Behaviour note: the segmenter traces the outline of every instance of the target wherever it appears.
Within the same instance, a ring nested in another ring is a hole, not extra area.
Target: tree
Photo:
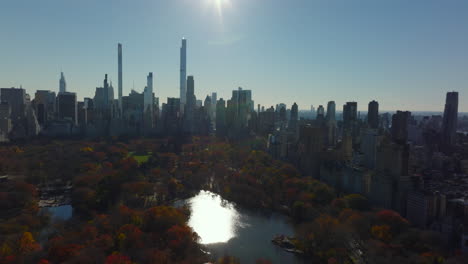
[[[225,256],[221,258],[220,258],[217,263],[220,264],[240,264],[240,262],[237,258],[230,256]]]
[[[161,233],[165,231],[174,225],[184,225],[187,219],[187,215],[184,215],[182,211],[176,208],[167,206],[157,206],[149,209],[145,211],[143,219],[143,229],[147,232],[152,232]]]
[[[397,234],[408,229],[409,225],[409,222],[396,212],[391,210],[382,210],[377,213],[377,218],[379,223],[384,224],[390,226],[392,232],[397,233]]]
[[[191,228],[185,225],[173,225],[167,232],[168,245],[176,254],[184,256],[187,249],[188,250],[190,246],[197,238],[196,234],[192,230]]]
[[[369,207],[369,202],[367,198],[359,194],[350,194],[343,197],[343,198],[346,202],[348,207],[354,210],[367,210]]]
[[[40,245],[35,241],[31,233],[29,232],[24,232],[19,240],[18,247],[18,252],[21,254],[26,254],[40,249]]]
[[[105,264],[132,264],[132,263],[129,257],[126,256],[119,253],[114,253],[111,255],[107,256],[106,261],[105,259]]]
[[[371,227],[371,232],[374,237],[382,241],[387,243],[391,241],[392,237],[390,226],[386,225],[375,225]]]

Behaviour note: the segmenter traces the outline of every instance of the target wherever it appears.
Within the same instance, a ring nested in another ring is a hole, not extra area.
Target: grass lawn
[[[128,154],[130,155],[129,156],[133,157],[139,164],[140,166],[143,163],[147,162],[151,154],[151,153],[146,154],[148,155],[136,155],[132,152]]]

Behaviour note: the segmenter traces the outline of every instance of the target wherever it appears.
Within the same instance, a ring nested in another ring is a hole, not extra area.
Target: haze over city
[[[0,29],[3,38],[0,56],[5,63],[0,64],[0,78],[3,87],[23,87],[31,95],[36,90],[55,90],[61,71],[65,72],[69,91],[76,92],[79,100],[93,95],[95,87],[101,85],[103,73],[108,73],[115,86],[117,79],[116,42],[124,45],[123,93],[128,94],[132,88],[141,93],[146,85],[146,72],[154,72],[154,92],[161,101],[179,94],[179,56],[180,38],[185,37],[189,40],[187,73],[196,79],[196,94],[201,98],[215,90],[219,97],[228,97],[231,90],[241,87],[252,90],[255,102],[268,107],[281,101],[289,105],[296,101],[300,109],[305,109],[334,100],[339,106],[350,100],[358,102],[359,110],[365,111],[368,102],[375,99],[383,110],[443,111],[445,93],[452,90],[460,92],[459,112],[468,112],[467,100],[463,100],[467,90],[468,47],[468,3],[464,1],[358,1],[300,1],[194,0],[159,1],[140,0],[134,1],[55,1],[2,1],[0,13]]]

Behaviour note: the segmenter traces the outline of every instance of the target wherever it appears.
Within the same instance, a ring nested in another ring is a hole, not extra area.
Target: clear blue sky
[[[195,93],[200,100],[213,91],[218,92],[218,97],[230,97],[231,91],[239,86],[252,90],[255,102],[267,106],[282,102],[289,106],[296,101],[303,110],[335,99],[339,110],[345,101],[357,101],[361,110],[366,110],[368,102],[373,99],[379,101],[381,109],[422,110],[442,111],[446,92],[453,90],[460,92],[460,111],[468,111],[468,1],[463,0],[172,0],[0,0],[0,87],[23,86],[32,96],[37,89],[58,90],[60,70],[64,71],[69,91],[77,92],[79,98],[94,96],[95,87],[100,86],[106,72],[117,89],[117,42],[124,45],[124,94],[128,94],[134,84],[137,91],[144,90],[147,72],[154,71],[156,95],[165,103],[167,96],[176,97],[179,93],[179,50],[181,37],[188,37],[188,74],[195,76]],[[219,1],[221,9],[216,8]]]

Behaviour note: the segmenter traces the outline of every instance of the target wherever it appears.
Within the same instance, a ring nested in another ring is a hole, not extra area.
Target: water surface
[[[46,212],[50,214],[52,221],[53,222],[59,220],[67,220],[71,218],[72,217],[73,209],[71,205],[60,205],[62,206],[50,207],[45,207],[41,208],[40,213],[44,213]]]
[[[222,199],[222,197],[209,191],[200,191],[197,195],[182,202],[191,208],[191,215],[189,224],[200,237],[200,242],[204,244],[214,259],[227,255],[234,256],[240,259],[241,263],[253,263],[260,258],[268,259],[273,263],[283,264],[292,263],[305,263],[304,261],[293,254],[285,251],[271,243],[271,239],[276,235],[281,234],[293,236],[294,232],[293,228],[286,217],[278,214],[267,214],[244,209],[237,206],[233,203]]]

